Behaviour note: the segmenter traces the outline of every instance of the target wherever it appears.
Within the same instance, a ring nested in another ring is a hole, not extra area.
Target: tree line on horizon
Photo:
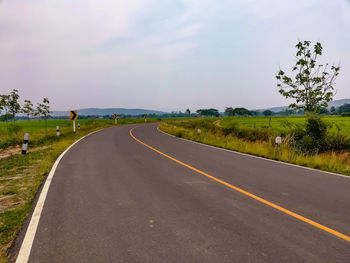
[[[22,113],[26,115],[28,120],[32,117],[44,118],[45,124],[50,115],[50,102],[48,98],[43,98],[42,102],[34,106],[31,100],[25,99],[23,105],[20,104],[19,99],[20,98],[19,93],[17,89],[13,89],[9,94],[0,94],[0,120],[6,122],[7,129],[9,128],[8,121],[13,121],[13,126],[15,126],[16,118],[16,114]]]

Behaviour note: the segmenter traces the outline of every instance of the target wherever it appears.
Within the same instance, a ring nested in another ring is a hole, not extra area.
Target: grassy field
[[[276,160],[347,175],[350,175],[350,148],[339,151],[328,151],[317,154],[306,154],[291,146],[291,142],[293,139],[293,133],[297,127],[302,128],[306,121],[306,117],[271,117],[271,127],[269,124],[269,118],[263,117],[220,117],[218,118],[198,118],[183,120],[174,120],[168,121],[160,126],[160,129],[176,136],[215,146]],[[329,131],[330,137],[336,137],[339,135],[349,141],[350,139],[350,117],[327,116],[323,118],[329,123]],[[282,136],[283,142],[281,146],[277,147],[274,142],[276,136]],[[198,134],[198,129],[202,131]]]
[[[114,120],[99,120],[79,120],[81,128],[74,133],[72,131],[72,121],[68,120],[52,120],[48,121],[48,126],[46,131],[44,121],[19,121],[15,123],[18,125],[17,132],[9,132],[8,134],[5,123],[0,123],[0,131],[2,148],[11,147],[9,148],[0,150],[0,153],[11,149],[13,145],[21,144],[25,132],[29,133],[29,147],[27,155],[14,154],[6,158],[0,159],[0,262],[7,262],[7,251],[26,219],[32,208],[32,202],[41,184],[48,173],[57,157],[70,145],[75,141],[85,135],[93,131],[103,128],[114,126]],[[144,119],[119,119],[118,125],[137,123],[143,123]],[[61,134],[58,138],[56,135],[56,126],[60,126]],[[148,119],[147,122],[157,121],[157,119]],[[16,152],[20,152],[19,146]]]
[[[234,122],[239,125],[251,128],[269,128],[270,126],[269,117],[226,117],[222,118],[219,118],[220,124],[225,125]],[[271,128],[277,132],[282,133],[286,133],[292,129],[304,124],[306,120],[306,116],[292,116],[288,117],[271,117]],[[344,134],[350,134],[350,117],[332,116],[324,116],[323,118],[330,126],[332,130],[340,132]]]

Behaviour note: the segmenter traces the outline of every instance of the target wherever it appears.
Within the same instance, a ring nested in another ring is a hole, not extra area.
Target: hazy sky
[[[295,45],[298,40],[320,41],[324,48],[323,58],[330,63],[341,63],[341,72],[336,85],[338,92],[335,99],[350,98],[350,1],[345,0],[174,0],[4,0],[0,2],[0,93],[8,92],[15,88],[20,90],[21,97],[37,102],[43,97],[50,98],[53,109],[62,110],[89,107],[112,107],[143,108],[169,111],[213,107],[223,110],[226,106],[256,108],[285,105],[286,101],[278,92],[274,75],[279,68],[290,69],[295,61]]]

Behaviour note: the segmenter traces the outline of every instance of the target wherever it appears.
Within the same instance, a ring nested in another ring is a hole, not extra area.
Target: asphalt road
[[[48,193],[31,250],[29,262],[245,262],[350,262],[350,242],[323,229],[301,220],[210,178],[180,163],[184,163],[220,180],[345,235],[350,237],[350,178],[268,161],[193,143],[161,133],[155,124],[109,128],[84,138],[66,153],[57,168]],[[136,127],[132,132],[135,137],[144,143],[173,158],[173,160],[149,148],[132,138],[129,132],[132,127]]]

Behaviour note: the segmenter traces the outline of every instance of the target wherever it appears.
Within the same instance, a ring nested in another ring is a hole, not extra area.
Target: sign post
[[[78,118],[77,113],[77,111],[76,110],[72,110],[71,112],[70,110],[70,119],[73,120],[73,132],[76,132],[75,124],[75,120],[77,120],[77,116]]]
[[[118,118],[119,118],[117,114],[113,114],[115,115],[113,116],[115,121],[115,124],[117,124],[117,122]]]

